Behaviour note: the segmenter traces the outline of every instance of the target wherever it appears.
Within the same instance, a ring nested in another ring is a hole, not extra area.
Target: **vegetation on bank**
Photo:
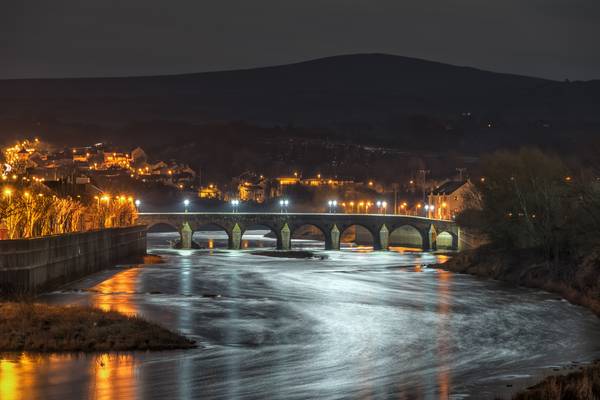
[[[517,152],[500,152],[484,158],[481,165],[484,177],[474,184],[474,189],[466,200],[467,208],[458,216],[457,221],[462,227],[488,238],[490,243],[477,249],[464,252],[450,260],[445,267],[456,272],[464,272],[506,281],[525,286],[540,288],[557,293],[571,301],[589,307],[600,315],[600,182],[597,177],[600,172],[592,166],[586,168],[569,166],[559,158],[534,149],[524,149]]]
[[[15,302],[0,303],[0,351],[66,352],[93,352],[116,351],[184,349],[196,347],[194,342],[180,335],[135,316],[130,317],[113,311],[108,312],[88,307],[55,306],[35,303]]]
[[[1,185],[0,202],[0,229],[5,230],[7,238],[12,239],[29,238],[57,234],[61,234],[110,227],[130,226],[135,220],[137,211],[132,197],[122,196],[113,197],[105,195],[96,198],[89,204],[85,204],[79,199],[68,197],[59,197],[42,184],[37,182],[25,185],[5,183]]]
[[[484,178],[474,183],[474,189],[466,200],[467,208],[458,216],[457,221],[461,226],[485,235],[494,248],[512,251],[525,249],[536,252],[541,257],[558,267],[565,260],[571,260],[587,253],[591,249],[600,247],[600,168],[576,166],[569,166],[556,156],[546,154],[536,149],[524,149],[517,152],[499,152],[483,159],[481,165]]]
[[[519,393],[513,397],[513,400],[568,400],[572,399],[585,400],[589,400],[600,399],[600,361],[588,366],[584,366],[578,371],[570,373],[566,375],[550,376],[539,383]]]

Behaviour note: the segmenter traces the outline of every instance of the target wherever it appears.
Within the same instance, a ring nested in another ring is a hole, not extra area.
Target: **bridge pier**
[[[384,251],[389,249],[389,237],[390,233],[389,230],[385,224],[383,224],[379,231],[378,235],[374,237],[375,241],[374,242],[374,250],[384,250]]]
[[[180,237],[181,249],[192,249],[192,242],[193,232],[188,222],[184,222],[181,228],[180,233]]]
[[[431,224],[424,237],[423,244],[423,251],[433,251],[437,250],[437,233],[434,225],[432,224]]]
[[[337,225],[334,224],[329,233],[325,238],[325,250],[340,250],[340,232],[337,226]]]
[[[287,223],[285,223],[283,227],[277,236],[277,249],[280,250],[284,250],[288,251],[291,250],[291,231]]]
[[[241,247],[241,242],[242,234],[240,226],[236,223],[234,227],[232,228],[231,232],[228,232],[228,248],[232,250],[239,250]]]

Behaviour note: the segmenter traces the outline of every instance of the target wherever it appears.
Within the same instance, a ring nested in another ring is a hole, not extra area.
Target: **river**
[[[402,251],[372,252],[365,248],[348,248],[336,253],[316,249],[323,244],[312,241],[297,241],[293,245],[314,249],[323,259],[284,259],[251,254],[251,247],[272,247],[273,241],[256,232],[245,240],[246,251],[225,251],[225,237],[202,231],[195,238],[209,248],[204,250],[173,250],[167,245],[173,234],[150,234],[149,252],[163,256],[166,263],[131,267],[117,267],[89,277],[61,291],[41,296],[42,301],[57,304],[83,304],[142,316],[195,339],[201,347],[186,351],[84,355],[0,354],[0,400],[29,399],[323,399],[488,399],[531,384],[555,368],[600,357],[600,319],[583,309],[542,291],[510,288],[498,283],[427,267],[445,256]]]

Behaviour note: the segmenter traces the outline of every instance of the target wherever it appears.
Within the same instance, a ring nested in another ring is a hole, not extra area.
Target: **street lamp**
[[[329,209],[329,213],[335,213],[337,206],[337,200],[329,200],[328,203]]]
[[[382,201],[378,201],[380,200],[376,201],[376,205],[378,210],[378,213],[381,213]]]
[[[381,207],[382,205],[383,214],[385,214],[386,213],[387,203],[386,201],[382,201]]]
[[[188,210],[188,209],[190,202],[188,199],[185,199],[183,203],[184,205],[185,211],[187,214]]]
[[[238,211],[238,207],[240,202],[239,201],[238,199],[234,199],[232,200],[231,201],[231,205],[234,213]]]
[[[135,205],[139,212],[139,209],[141,205],[141,201],[138,199],[137,198],[134,202]]]
[[[281,213],[287,212],[287,209],[289,204],[289,200],[285,199],[281,199],[279,202],[281,211]]]

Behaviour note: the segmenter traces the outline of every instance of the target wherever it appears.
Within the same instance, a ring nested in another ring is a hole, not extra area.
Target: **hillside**
[[[256,140],[272,141],[289,137],[312,138],[389,146],[409,150],[441,151],[449,149],[472,154],[500,147],[536,144],[574,150],[584,142],[594,139],[600,128],[600,81],[578,82],[559,82],[530,77],[498,73],[397,56],[378,54],[361,54],[326,58],[288,65],[242,70],[167,76],[112,78],[0,80],[0,128],[6,138],[25,133],[42,134],[50,139],[65,142],[85,142],[98,138],[135,143],[142,141],[159,145],[185,142],[231,140],[246,141],[251,133]]]

